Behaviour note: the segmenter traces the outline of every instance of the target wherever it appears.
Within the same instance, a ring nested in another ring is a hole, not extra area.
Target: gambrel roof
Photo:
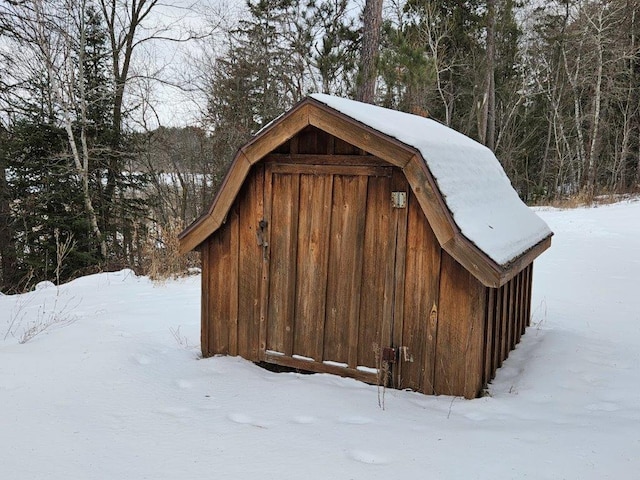
[[[442,248],[446,251],[486,286],[495,287],[503,285],[549,246],[552,233],[544,222],[520,200],[499,162],[489,148],[431,119],[328,95],[314,94],[300,102],[289,111],[261,130],[252,140],[239,150],[224,181],[209,210],[180,235],[181,250],[185,252],[197,247],[222,224],[251,166],[310,124],[402,169]]]

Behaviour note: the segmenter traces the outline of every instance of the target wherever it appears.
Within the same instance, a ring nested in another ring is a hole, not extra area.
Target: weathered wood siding
[[[253,361],[259,361],[259,339],[262,256],[262,249],[257,243],[258,223],[262,216],[263,166],[255,166],[252,170],[222,227],[202,244],[202,300],[201,345],[203,357],[219,354],[239,355]]]
[[[396,381],[399,388],[408,388],[430,394],[434,392],[435,361],[438,318],[437,312],[439,302],[441,249],[430,226],[415,197],[412,193],[409,197],[406,242],[406,251],[404,283],[403,312],[402,325],[394,324],[402,333],[396,344],[407,347],[408,360],[401,359],[396,369],[398,377]]]
[[[438,317],[435,375],[435,394],[460,395],[470,398],[476,397],[482,387],[483,360],[485,287],[457,262],[444,251],[441,257],[440,297]]]
[[[395,347],[396,361],[391,364],[390,385],[431,394],[457,395],[472,398],[478,395],[519,340],[529,322],[531,294],[531,264],[500,288],[486,288],[441,247],[418,199],[410,189],[404,171],[352,145],[313,127],[307,127],[252,167],[221,228],[202,243],[202,355],[226,354],[308,370],[346,375],[370,382],[380,382],[374,370],[380,366],[382,348]],[[391,192],[407,192],[407,208],[392,208]]]
[[[530,309],[532,285],[532,272],[533,266],[531,263],[521,271],[503,286],[497,289],[485,288],[486,308],[484,331],[485,340],[483,364],[483,386],[493,379],[497,370],[519,342],[530,322]]]

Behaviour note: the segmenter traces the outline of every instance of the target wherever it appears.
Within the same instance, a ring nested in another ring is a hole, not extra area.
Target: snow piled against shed
[[[463,235],[478,247],[499,265],[507,264],[550,235],[551,231],[544,221],[523,203],[513,188],[501,165],[491,150],[466,136],[431,119],[350,100],[323,94],[312,94],[312,98],[374,129],[418,150],[435,180],[449,210]]]

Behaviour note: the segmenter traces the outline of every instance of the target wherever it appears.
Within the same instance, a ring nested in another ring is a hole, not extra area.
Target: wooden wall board
[[[201,350],[203,357],[208,357],[212,355],[209,343],[209,333],[211,321],[212,321],[209,309],[210,283],[210,275],[211,263],[209,242],[212,240],[209,238],[199,246],[201,254],[201,335]]]
[[[262,273],[262,260],[263,248],[258,243],[259,223],[263,218],[263,195],[264,167],[260,165],[255,165],[240,195],[239,209],[240,213],[238,275],[238,355],[249,360],[259,361],[260,304],[261,298],[260,289]]]
[[[508,328],[509,314],[509,297],[508,284],[506,284],[501,287],[502,293],[501,322],[501,338],[500,351],[501,365],[508,356],[509,352],[508,344],[509,332]]]
[[[531,321],[531,300],[532,296],[533,276],[533,263],[528,265],[527,270],[526,276],[527,280],[527,297],[526,303],[527,307],[525,315],[526,321],[526,325],[530,327]]]
[[[333,175],[300,175],[300,201],[298,235],[296,281],[297,291],[295,301],[295,317],[293,354],[315,359],[321,361],[323,349],[326,289],[327,285],[328,252],[333,181]]]
[[[231,320],[232,306],[231,308],[232,294],[230,287],[229,276],[233,269],[232,261],[234,257],[231,250],[231,223],[227,223],[209,242],[209,257],[216,260],[210,263],[209,278],[208,312],[212,320],[209,326],[208,344],[210,354],[229,354],[229,327]]]
[[[357,326],[360,305],[359,301],[362,283],[363,242],[366,211],[366,202],[368,178],[364,176],[343,176],[335,175],[333,183],[333,196],[331,210],[331,222],[329,244],[329,261],[327,275],[326,316],[324,331],[324,349],[322,359],[325,360],[350,364],[350,348],[357,350]],[[355,364],[351,363],[350,368],[357,368]]]
[[[239,279],[238,275],[239,267],[239,236],[240,222],[238,201],[229,211],[228,220],[230,234],[229,243],[229,256],[228,269],[226,273],[227,289],[229,298],[228,337],[228,354],[234,356],[238,355],[238,329],[239,295]]]
[[[441,268],[439,317],[437,335],[435,382],[435,393],[460,396],[467,398],[474,398],[479,394],[482,387],[483,368],[484,322],[485,303],[484,286],[448,254],[443,251]]]
[[[496,289],[495,314],[494,312],[495,320],[495,329],[496,333],[494,345],[494,360],[493,358],[494,371],[502,365],[501,349],[503,333],[502,315],[503,295],[503,288],[501,287]]]
[[[408,362],[400,361],[401,369],[398,388],[409,388],[426,393],[433,393],[436,341],[438,318],[440,262],[441,250],[434,233],[423,214],[415,195],[410,194],[408,206],[406,266],[404,292],[404,317],[401,345],[407,347],[409,356],[413,360]]]
[[[272,197],[270,205],[271,214],[270,223],[270,239],[267,247],[270,253],[269,293],[268,302],[266,349],[289,355],[293,355],[293,339],[295,311],[297,265],[299,200],[300,182],[300,176],[296,174],[272,174]]]
[[[390,192],[391,179],[386,177],[370,177],[368,181],[367,206],[365,225],[362,276],[362,284],[360,302],[360,313],[358,333],[358,345],[357,366],[376,367],[378,363],[374,349],[390,345],[391,341],[390,331],[388,338],[383,338],[383,332],[389,329],[384,327],[386,321],[389,325],[391,321],[391,311],[386,312],[390,308],[393,285],[393,253],[395,249],[395,238],[390,238],[392,230]]]
[[[487,298],[486,303],[485,326],[485,339],[484,354],[485,358],[483,384],[490,382],[494,375],[494,348],[496,333],[495,323],[496,297],[497,289],[486,287],[486,294]]]

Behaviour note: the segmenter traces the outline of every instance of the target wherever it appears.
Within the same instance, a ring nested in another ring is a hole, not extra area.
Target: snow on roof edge
[[[552,234],[546,223],[524,204],[512,186],[503,168],[491,150],[472,139],[434,120],[407,113],[324,94],[311,94],[312,98],[345,115],[403,143],[418,150],[437,184],[445,203],[462,234],[499,265],[506,266]]]

